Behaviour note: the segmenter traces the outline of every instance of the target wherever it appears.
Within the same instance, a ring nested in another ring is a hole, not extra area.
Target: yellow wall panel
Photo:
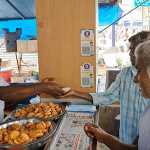
[[[80,56],[80,29],[95,29],[96,25],[96,19],[95,21],[96,12],[95,5],[95,0],[47,0],[41,1],[43,0],[36,0],[37,13],[38,33],[38,40],[39,60],[40,78],[48,77],[55,77],[57,82],[83,91],[94,92],[96,87],[90,88],[80,88],[80,64],[89,62],[95,66],[96,61],[94,56],[88,57],[84,57]]]

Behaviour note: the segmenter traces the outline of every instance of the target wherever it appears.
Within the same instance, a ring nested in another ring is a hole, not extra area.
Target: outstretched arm
[[[121,142],[120,141],[120,140],[113,136],[109,134],[107,134],[103,137],[104,143],[105,144],[112,150],[137,150],[138,149],[136,145],[131,145],[125,144]]]
[[[136,145],[128,145],[121,142],[115,137],[109,134],[99,127],[95,126],[96,125],[90,124],[89,123],[85,125],[84,129],[87,135],[92,138],[96,138],[99,142],[103,143],[108,146],[111,150],[136,150],[138,149]]]
[[[125,81],[125,77],[127,76],[123,76],[126,72],[125,68],[124,70],[123,70],[118,74],[116,79],[107,90],[104,91],[106,92],[98,93],[89,93],[91,94],[83,92],[71,89],[66,94],[59,98],[71,97],[75,97],[84,99],[93,103],[97,105],[98,104],[108,105],[111,104],[116,101],[120,100],[120,91],[121,83]]]
[[[37,94],[45,93],[53,96],[56,97],[61,95],[65,93],[64,92],[61,87],[60,87],[54,82],[42,82],[40,83],[35,83],[31,85],[26,84],[24,85],[19,85],[19,84],[7,86],[8,87],[0,87],[0,99],[6,102],[6,106],[8,104],[14,104],[20,101],[25,99],[30,96],[39,95]]]
[[[60,97],[60,98],[71,97],[81,98],[86,100],[92,102],[93,100],[92,96],[88,93],[75,90],[70,89],[67,93],[66,91],[65,94],[61,96]]]

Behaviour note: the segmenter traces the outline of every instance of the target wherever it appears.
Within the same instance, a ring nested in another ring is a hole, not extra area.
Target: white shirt
[[[140,121],[139,128],[139,139],[138,144],[139,150],[150,150],[150,107],[149,105],[143,114],[143,116]]]

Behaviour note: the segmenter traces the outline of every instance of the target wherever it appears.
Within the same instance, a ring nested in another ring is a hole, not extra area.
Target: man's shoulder
[[[149,150],[150,148],[149,140],[150,138],[150,125],[149,127],[150,121],[150,106],[148,106],[145,110],[141,119],[140,118],[139,133],[139,149],[145,150]]]
[[[143,115],[141,117],[140,122],[140,126],[142,129],[146,127],[146,126],[150,124],[150,106],[147,106],[144,112],[143,111]],[[146,124],[144,123],[147,122]]]
[[[128,66],[128,67],[121,68],[123,69],[120,71],[125,71],[123,72],[128,71],[132,71],[132,66]]]
[[[143,116],[146,116],[150,117],[150,105],[148,105],[145,109],[144,114],[143,112]]]
[[[125,76],[131,73],[132,73],[132,67],[130,66],[128,67],[126,67],[121,70],[120,73],[121,74]]]

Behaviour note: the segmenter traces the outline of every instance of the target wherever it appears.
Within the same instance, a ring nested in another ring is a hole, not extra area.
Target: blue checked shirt
[[[139,87],[134,82],[135,68],[133,67],[126,67],[128,68],[124,68],[118,75],[116,79],[107,90],[103,93],[91,93],[91,94],[93,98],[93,103],[96,105],[100,104],[101,105],[108,105],[118,100],[120,101],[120,112],[121,118],[120,123],[119,136],[121,141],[127,144],[131,144],[134,141],[138,134],[139,121],[141,116],[144,111],[145,107],[147,107],[150,103],[150,101],[143,98],[140,91],[139,92]]]

